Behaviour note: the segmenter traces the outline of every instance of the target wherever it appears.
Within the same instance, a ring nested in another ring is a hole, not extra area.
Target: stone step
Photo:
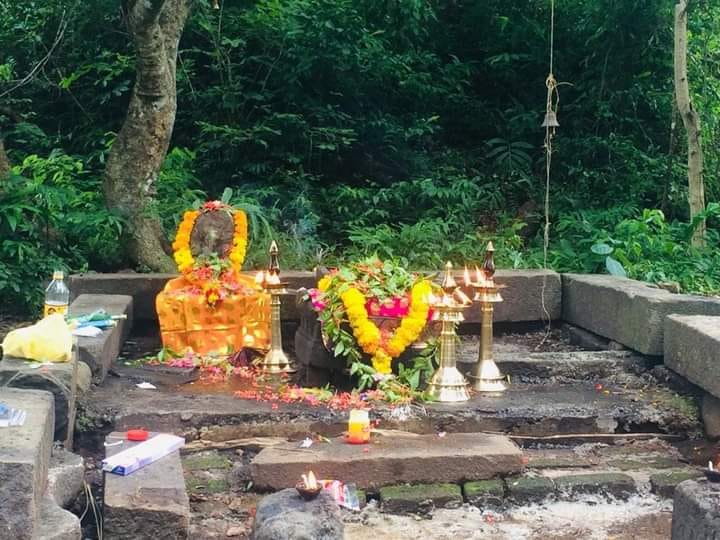
[[[672,540],[688,540],[711,539],[720,538],[720,484],[703,481],[688,480],[679,484],[675,490],[672,523]]]
[[[185,484],[179,452],[176,451],[126,476],[104,473],[104,537],[110,540],[156,540],[161,538],[178,539],[188,538],[190,506]],[[107,455],[112,455],[136,444],[125,440],[122,445],[106,447]],[[125,433],[115,432],[108,436],[107,443],[115,443],[124,438]]]
[[[607,275],[562,274],[562,320],[624,345],[643,354],[663,355],[664,322],[665,316],[673,314],[698,315],[720,315],[720,300],[690,294],[674,294],[639,281]]]
[[[41,502],[38,514],[38,522],[33,540],[79,540],[82,538],[81,531],[81,524],[79,518],[74,514],[62,508],[50,497],[45,497]]]
[[[689,380],[714,396],[720,399],[720,316],[703,316],[671,315],[666,318],[665,324],[664,361],[666,366]]]
[[[643,374],[655,364],[647,358],[629,351],[581,351],[530,353],[499,350],[495,355],[495,360],[502,373],[511,375],[512,380],[537,383],[547,381],[569,383],[577,381],[588,381],[606,379],[618,379],[627,375]],[[460,356],[458,362],[459,369],[464,373],[470,372],[477,360],[478,340],[463,340],[462,345],[459,349]]]
[[[0,363],[0,386],[8,386],[16,388],[42,390],[50,392],[54,395],[55,423],[55,440],[61,440],[65,438],[68,414],[68,404],[72,379],[73,364],[69,362],[44,364],[38,362],[6,357]],[[85,362],[79,361],[78,366],[77,388],[79,399],[90,389],[92,375],[90,369]]]
[[[252,479],[258,489],[277,490],[295,486],[301,475],[311,470],[320,478],[338,479],[354,483],[361,489],[374,488],[401,483],[432,483],[445,482],[456,483],[463,480],[480,480],[517,473],[523,469],[522,451],[509,439],[502,436],[477,433],[449,433],[442,437],[435,435],[420,435],[403,437],[391,436],[376,436],[369,445],[348,445],[341,439],[333,439],[330,444],[318,443],[306,449],[299,449],[297,443],[288,443],[263,449],[254,459],[251,466]]]
[[[429,514],[438,509],[448,509],[457,508],[466,503],[476,507],[483,511],[502,511],[511,506],[519,506],[542,503],[548,500],[576,501],[591,496],[606,498],[625,499],[644,489],[643,482],[638,481],[630,474],[604,470],[595,470],[590,472],[564,472],[551,476],[542,475],[535,472],[487,480],[471,481],[462,483],[404,484],[383,487],[372,494],[379,500],[382,511],[395,514]]]
[[[104,329],[101,334],[95,337],[78,337],[78,345],[79,359],[87,364],[91,369],[96,382],[102,382],[105,378],[110,367],[119,355],[123,343],[128,336],[133,323],[133,296],[110,294],[81,294],[75,298],[69,308],[70,316],[80,316],[89,314],[98,309],[103,309],[109,314],[115,316],[124,315],[128,318],[118,320],[116,326]]]
[[[47,491],[50,496],[60,507],[67,508],[76,500],[83,488],[85,470],[83,457],[68,451],[60,447],[57,447],[52,449],[52,454],[50,459],[48,473],[48,484]]]
[[[28,414],[24,426],[0,428],[0,530],[6,538],[17,540],[29,540],[35,538],[39,519],[39,510],[47,485],[48,466],[53,438],[54,411],[52,394],[43,391],[0,388],[0,402],[14,408],[24,409]]]
[[[513,384],[505,394],[499,397],[475,395],[470,401],[459,404],[428,403],[422,407],[402,408],[383,406],[373,407],[371,415],[380,422],[379,427],[428,434],[440,432],[501,432],[525,436],[544,436],[550,434],[600,434],[654,432],[686,436],[701,430],[696,403],[660,386],[637,389],[606,385],[599,389],[594,382],[570,384]],[[346,429],[348,413],[310,405],[275,403],[235,398],[232,385],[188,385],[150,390],[137,389],[134,383],[113,377],[91,391],[88,398],[98,413],[110,419],[115,429],[122,430],[143,427],[153,430],[184,434],[190,440],[201,438],[224,440],[258,436],[302,436],[311,431],[335,437]]]

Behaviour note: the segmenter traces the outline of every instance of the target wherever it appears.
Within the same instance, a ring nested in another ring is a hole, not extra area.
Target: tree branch
[[[52,44],[46,54],[30,71],[27,75],[18,81],[16,81],[14,85],[4,92],[0,93],[0,98],[3,98],[19,88],[32,81],[40,70],[45,66],[50,59],[53,53],[62,40],[67,26],[67,21],[65,17],[65,12],[63,11],[56,35]]]

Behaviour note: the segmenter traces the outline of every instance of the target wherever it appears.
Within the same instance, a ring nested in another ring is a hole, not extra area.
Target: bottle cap
[[[64,275],[63,271],[57,271],[57,270],[53,272],[53,280],[60,280],[64,279]]]
[[[149,436],[149,432],[145,430],[141,429],[132,429],[128,430],[126,436],[128,441],[143,441],[147,440]]]

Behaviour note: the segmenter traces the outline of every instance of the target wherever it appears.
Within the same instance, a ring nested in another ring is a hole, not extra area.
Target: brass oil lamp
[[[479,356],[477,363],[468,375],[474,390],[484,393],[499,394],[507,390],[507,382],[505,377],[500,371],[493,358],[493,321],[494,303],[502,302],[502,297],[498,290],[503,287],[495,284],[494,279],[495,270],[494,257],[494,246],[490,241],[487,246],[482,269],[476,269],[476,281],[470,281],[467,271],[465,275],[466,283],[475,290],[474,302],[480,302],[481,318],[481,334]]]
[[[259,274],[257,280],[264,290],[270,294],[271,300],[270,304],[271,312],[271,338],[270,349],[259,364],[261,371],[268,374],[279,374],[296,372],[291,365],[288,357],[282,347],[281,306],[281,296],[287,292],[287,283],[281,281],[279,263],[279,248],[274,240],[269,248],[270,262],[267,272]]]
[[[470,399],[467,381],[457,368],[456,363],[456,324],[464,320],[462,311],[471,304],[471,300],[459,289],[452,275],[452,264],[448,261],[442,285],[443,295],[432,303],[433,315],[433,320],[442,322],[439,343],[439,366],[430,379],[426,391],[429,397],[438,402],[462,402]]]

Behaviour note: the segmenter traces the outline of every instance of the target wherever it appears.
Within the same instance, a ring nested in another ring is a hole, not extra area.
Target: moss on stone
[[[528,469],[546,469],[569,468],[567,469],[576,468],[587,468],[590,466],[586,459],[578,458],[552,457],[541,457],[539,458],[532,458],[525,467]]]
[[[492,479],[488,480],[474,481],[465,483],[463,487],[463,492],[468,503],[480,508],[493,507],[498,507],[502,505],[504,497],[505,487],[502,479]]]
[[[229,490],[229,485],[225,479],[202,479],[190,476],[185,479],[187,491],[190,493],[208,493],[212,494],[224,492]]]
[[[685,418],[692,423],[700,423],[700,410],[696,399],[691,396],[683,396],[673,392],[666,397],[659,399],[659,403],[663,409],[675,409],[679,415]]]
[[[675,487],[680,483],[686,480],[699,478],[703,476],[699,470],[688,468],[681,468],[654,473],[650,476],[651,492],[666,498],[673,498]]]
[[[630,476],[620,473],[602,473],[574,475],[563,476],[553,479],[559,491],[571,494],[582,493],[604,493],[612,495],[619,498],[625,498],[632,494],[636,489],[634,481]]]
[[[182,460],[183,468],[188,471],[192,471],[218,469],[230,469],[232,465],[230,460],[217,452],[212,452],[208,453],[198,454],[185,457]]]
[[[538,502],[543,500],[555,492],[555,485],[552,479],[541,476],[514,476],[506,479],[506,484],[508,488],[509,497],[514,501],[520,503]]]
[[[660,469],[668,469],[678,467],[679,463],[676,459],[664,456],[652,456],[642,459],[618,459],[610,461],[606,464],[610,467],[616,468],[624,471],[631,470]]]
[[[463,500],[460,485],[446,483],[424,484],[388,486],[380,489],[379,494],[383,511],[397,513],[425,513],[430,511],[434,508],[456,508],[463,504]]]

